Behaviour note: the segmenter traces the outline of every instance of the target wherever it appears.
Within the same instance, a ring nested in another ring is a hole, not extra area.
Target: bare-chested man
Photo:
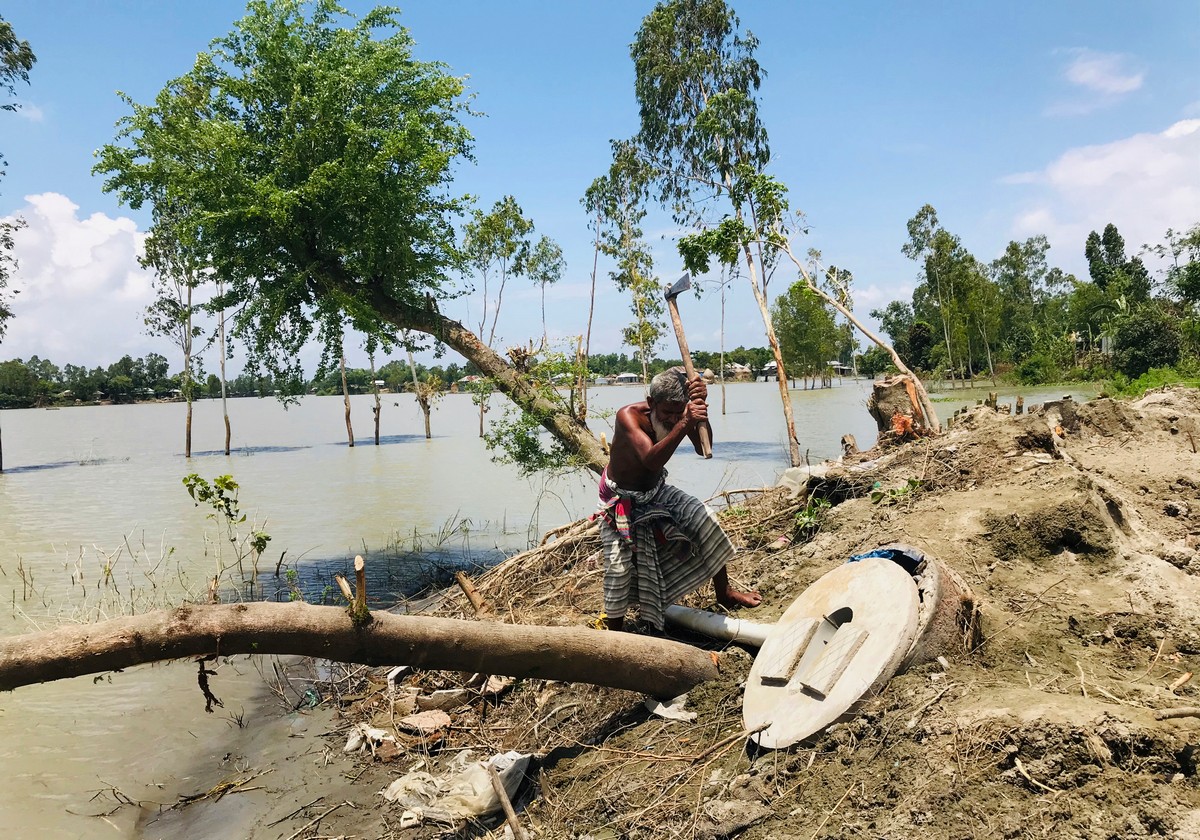
[[[712,578],[719,603],[727,607],[755,606],[762,602],[758,592],[741,592],[729,584],[727,565],[735,550],[705,503],[665,483],[665,466],[685,437],[700,454],[699,427],[707,426],[706,385],[698,378],[688,382],[683,367],[674,367],[653,378],[646,401],[622,407],[617,414],[609,464],[600,482],[602,544],[605,560],[605,618],[608,628],[621,629],[628,605],[639,603],[643,620],[661,630],[666,607]]]

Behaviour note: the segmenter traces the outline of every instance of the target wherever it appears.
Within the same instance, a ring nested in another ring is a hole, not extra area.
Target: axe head
[[[669,301],[691,288],[691,276],[689,272],[685,272],[675,283],[667,288],[665,294],[665,298]]]

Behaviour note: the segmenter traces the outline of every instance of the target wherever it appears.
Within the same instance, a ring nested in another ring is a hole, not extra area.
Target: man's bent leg
[[[718,603],[727,608],[750,607],[758,606],[762,601],[762,596],[758,591],[743,592],[732,587],[728,578],[727,566],[724,566],[712,577]]]

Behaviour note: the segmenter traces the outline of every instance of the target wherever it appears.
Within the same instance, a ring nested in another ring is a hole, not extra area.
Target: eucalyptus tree
[[[1014,360],[1031,355],[1044,331],[1043,317],[1046,294],[1046,281],[1049,271],[1046,258],[1050,245],[1045,236],[1038,235],[1021,242],[1010,241],[1002,255],[990,264],[990,275],[997,288],[1000,320],[998,332],[1002,337],[1009,358]]]
[[[468,266],[482,280],[482,293],[479,335],[488,332],[487,346],[494,350],[494,341],[505,288],[509,277],[526,273],[531,247],[528,239],[534,228],[532,220],[526,217],[513,196],[508,195],[497,201],[488,213],[476,209],[464,229],[462,250]],[[484,437],[484,416],[487,410],[491,387],[490,381],[486,380],[473,386],[473,396],[479,405],[479,436]],[[494,280],[497,284],[494,306],[490,298],[489,284]],[[491,309],[491,325],[488,329],[489,309]]]
[[[901,356],[909,359],[917,368],[922,367],[916,361],[910,357],[908,342],[910,331],[916,318],[911,304],[901,301],[890,301],[885,308],[871,310],[869,314],[880,323],[880,329],[888,335],[892,345]]]
[[[653,259],[645,240],[641,225],[646,213],[644,205],[647,187],[653,175],[651,168],[640,157],[634,144],[627,141],[614,141],[613,160],[608,173],[595,179],[584,194],[584,207],[597,216],[599,251],[616,262],[610,277],[619,290],[629,294],[634,322],[622,329],[623,342],[638,351],[644,382],[649,383],[649,363],[662,337],[664,329],[665,301],[660,284],[653,271]]]
[[[582,350],[583,363],[578,374],[579,380],[578,388],[580,396],[577,416],[581,421],[586,422],[587,412],[587,388],[590,377],[590,341],[594,316],[596,284],[601,246],[601,236],[605,218],[601,207],[592,207],[586,194],[581,201],[589,215],[588,227],[593,231],[593,264],[590,275],[589,309]]]
[[[528,239],[534,228],[532,220],[526,217],[513,196],[507,195],[495,203],[488,213],[476,209],[464,229],[462,250],[468,265],[482,279],[482,295],[479,334],[481,338],[488,329],[489,308],[491,308],[491,324],[487,342],[489,347],[493,346],[504,292],[508,278],[526,273],[531,247]],[[493,279],[498,283],[493,307],[489,293],[489,284]]]
[[[18,40],[10,23],[0,17],[0,90],[11,96],[16,96],[16,82],[29,82],[29,73],[36,61],[36,57],[27,41]],[[9,275],[17,266],[12,254],[14,246],[14,233],[25,224],[19,217],[14,220],[0,222],[0,341],[4,337],[8,320],[14,315],[11,306],[11,295],[7,290]],[[20,103],[13,101],[0,102],[0,110],[14,111],[19,109]],[[0,149],[0,179],[4,174],[4,157]],[[0,438],[0,472],[3,472],[3,455],[2,438]]]
[[[142,263],[155,272],[154,288],[156,297],[144,312],[144,323],[149,334],[167,338],[181,351],[183,364],[179,388],[186,404],[185,427],[185,458],[190,458],[192,453],[193,404],[196,390],[196,383],[193,368],[193,342],[203,331],[193,323],[197,307],[193,301],[196,289],[201,281],[200,275],[192,260],[191,251],[176,239],[177,226],[172,224],[169,212],[159,217],[152,234],[147,238]]]
[[[800,465],[800,452],[787,385],[785,363],[772,323],[767,292],[771,254],[760,245],[768,230],[779,223],[786,208],[782,187],[764,176],[770,155],[767,131],[759,116],[757,94],[764,74],[754,54],[759,41],[750,33],[741,34],[739,18],[720,0],[670,0],[658,4],[644,19],[630,50],[635,66],[635,92],[640,110],[640,128],[634,140],[651,169],[659,203],[670,209],[676,222],[699,231],[682,239],[679,246],[686,266],[695,273],[705,273],[712,257],[727,266],[743,259],[776,364],[792,465]]]
[[[957,245],[957,239],[946,232],[939,223],[935,209],[927,203],[907,223],[909,241],[902,246],[902,253],[922,266],[922,275],[930,293],[921,296],[914,290],[914,303],[919,299],[929,301],[933,311],[928,313],[918,313],[918,317],[935,315],[942,328],[946,360],[951,370],[958,370],[961,366],[955,362],[954,343],[951,336],[955,321],[953,291],[950,281],[946,276],[941,259]]]
[[[545,311],[545,291],[547,286],[555,284],[562,278],[566,264],[561,247],[548,236],[542,236],[529,252],[526,268],[529,278],[538,285],[541,293],[541,309],[543,329],[543,346],[547,339]]]
[[[468,199],[451,191],[454,167],[471,159],[473,138],[461,121],[469,112],[462,79],[448,74],[443,65],[414,58],[413,39],[390,8],[373,9],[358,20],[344,13],[333,0],[254,0],[229,35],[215,40],[188,73],[167,83],[151,105],[140,105],[125,97],[132,113],[119,121],[116,141],[101,148],[95,171],[105,177],[104,188],[135,208],[163,199],[189,206],[188,232],[225,288],[219,298],[233,312],[234,332],[245,342],[250,366],[266,368],[282,391],[295,394],[304,380],[299,351],[317,332],[345,317],[362,333],[390,337],[405,328],[427,334],[456,350],[598,472],[608,460],[597,441],[572,415],[546,400],[544,394],[472,332],[439,312],[439,302],[458,293],[450,281],[465,265],[455,239],[455,224],[468,208]]]

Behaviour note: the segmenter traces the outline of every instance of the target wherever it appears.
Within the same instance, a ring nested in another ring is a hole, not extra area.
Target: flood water
[[[410,395],[383,395],[380,446],[373,442],[372,396],[351,400],[356,446],[347,447],[341,397],[308,397],[287,410],[273,399],[230,400],[234,452],[225,457],[219,401],[195,404],[192,459],[183,458],[183,404],[152,404],[2,412],[5,473],[0,474],[0,634],[14,634],[201,599],[218,562],[232,562],[206,509],[194,506],[181,480],[193,471],[208,480],[230,473],[241,486],[239,501],[248,521],[272,536],[260,566],[270,581],[279,558],[297,569],[310,601],[319,582],[361,553],[372,575],[368,589],[380,601],[403,593],[414,555],[427,564],[486,563],[536,542],[544,531],[586,515],[594,508],[595,482],[589,475],[525,479],[513,467],[494,464],[478,436],[477,409],[466,394],[451,394],[439,401],[432,418],[433,439],[426,441],[421,413]],[[20,828],[19,837],[136,837],[131,807],[105,817],[119,795],[147,803],[174,803],[179,795],[197,793],[196,773],[210,770],[237,746],[240,720],[250,726],[266,714],[261,664],[244,659],[221,665],[211,683],[226,708],[206,716],[192,663],[166,664],[18,689],[0,699],[0,825]],[[669,466],[673,482],[704,499],[726,490],[773,485],[788,458],[776,383],[728,384],[723,414],[720,387],[709,389],[715,456],[707,461],[681,451]],[[828,389],[791,391],[798,434],[811,463],[838,456],[840,436],[850,432],[865,450],[875,439],[875,424],[864,409],[871,382],[847,379]],[[588,391],[592,409],[605,413],[642,397],[640,386],[609,386]],[[953,390],[935,404],[943,418],[983,393]],[[1063,394],[1059,388],[1023,391],[1029,403]],[[612,437],[610,420],[596,419],[591,427]],[[501,415],[507,402],[495,396],[489,416]]]

